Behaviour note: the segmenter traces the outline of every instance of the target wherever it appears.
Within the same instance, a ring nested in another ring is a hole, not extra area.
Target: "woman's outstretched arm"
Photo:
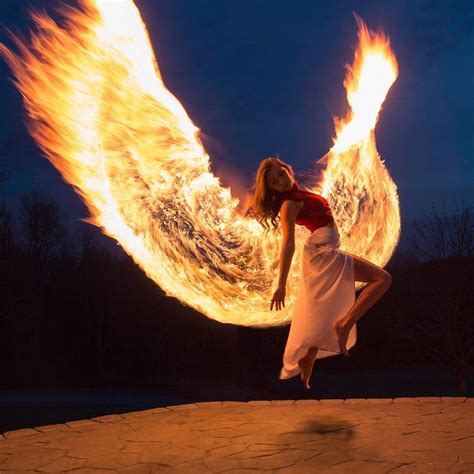
[[[270,310],[272,310],[274,304],[277,311],[283,307],[286,294],[286,284],[292,260],[293,255],[295,251],[295,225],[296,217],[301,207],[301,203],[288,200],[283,202],[280,213],[282,228],[282,234],[283,234],[280,253],[279,275],[278,286],[271,301]]]

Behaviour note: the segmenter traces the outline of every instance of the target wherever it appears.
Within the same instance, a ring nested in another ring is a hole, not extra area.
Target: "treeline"
[[[151,386],[179,393],[192,387],[195,395],[202,388],[225,383],[258,387],[283,387],[277,379],[289,326],[269,329],[254,329],[218,323],[209,319],[165,295],[125,253],[112,250],[111,241],[92,226],[83,223],[73,231],[68,230],[59,204],[34,190],[24,196],[16,212],[0,202],[0,376],[2,388],[78,386]],[[449,366],[456,377],[460,393],[465,391],[466,378],[473,365],[474,318],[473,313],[473,225],[471,208],[465,208],[447,224],[445,237],[435,215],[427,220],[411,253],[396,252],[386,268],[393,276],[392,286],[379,302],[358,322],[358,341],[349,358],[334,357],[316,362],[329,371],[349,371],[360,368],[435,366]],[[429,225],[435,231],[429,239]]]

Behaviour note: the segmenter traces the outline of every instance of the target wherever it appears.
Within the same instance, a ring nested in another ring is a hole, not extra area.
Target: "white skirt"
[[[332,223],[326,226],[316,229],[307,239],[304,245],[298,288],[289,334],[283,356],[283,365],[278,379],[288,379],[299,374],[298,360],[306,356],[309,347],[315,347],[319,348],[316,358],[323,358],[337,355],[341,353],[338,343],[336,334],[332,327],[333,322],[342,318],[349,310],[355,302],[355,292],[354,261],[352,255],[340,250],[340,238],[336,225]],[[356,325],[354,324],[349,333],[346,348],[349,349],[356,344]]]

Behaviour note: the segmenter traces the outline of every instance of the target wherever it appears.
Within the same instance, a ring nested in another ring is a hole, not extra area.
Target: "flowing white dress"
[[[336,225],[332,223],[326,226],[317,228],[307,239],[304,245],[299,281],[293,316],[283,358],[283,365],[278,379],[288,379],[299,374],[298,361],[307,354],[308,348],[315,347],[319,348],[316,358],[323,358],[337,355],[341,353],[336,335],[332,327],[333,322],[340,319],[345,315],[355,302],[355,292],[354,261],[352,255],[340,250],[340,238]],[[349,349],[356,344],[356,325],[354,324],[349,333],[346,348]]]

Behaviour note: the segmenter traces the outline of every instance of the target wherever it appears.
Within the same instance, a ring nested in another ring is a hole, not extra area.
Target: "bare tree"
[[[415,252],[420,259],[444,259],[454,256],[474,256],[474,233],[473,206],[455,203],[455,209],[450,215],[446,211],[446,202],[444,202],[444,212],[442,213],[433,205],[426,219],[419,219],[414,221],[415,231],[415,236],[410,239],[412,245]]]
[[[14,222],[12,213],[5,203],[0,201],[0,256],[7,255],[11,253],[15,247],[14,228]]]
[[[96,229],[89,224],[85,223],[80,223],[79,227],[76,231],[74,235],[74,241],[78,250],[79,256],[83,261],[86,257],[99,248],[98,240],[97,236]]]
[[[8,208],[5,202],[0,201],[0,255],[4,255],[12,250],[14,246],[14,229],[13,214]],[[11,140],[0,144],[0,156],[3,156],[11,142]],[[0,169],[0,182],[8,180],[8,174],[5,169]]]
[[[0,143],[0,156],[4,156],[6,152],[12,141],[11,139],[6,142],[2,143]],[[0,182],[5,181],[9,178],[9,176],[6,170],[0,168]]]
[[[406,282],[409,288],[410,299],[399,306],[398,311],[403,321],[405,334],[413,341],[420,354],[428,360],[436,360],[453,371],[457,381],[459,393],[464,396],[466,392],[466,381],[470,368],[474,362],[474,347],[472,343],[474,339],[474,257],[473,253],[474,241],[474,223],[472,207],[458,208],[456,213],[444,218],[436,208],[432,209],[431,218],[426,220],[416,228],[419,240],[416,248],[418,255],[430,258],[406,274]]]
[[[21,203],[20,220],[24,234],[25,251],[27,256],[33,259],[39,269],[43,268],[50,260],[61,252],[66,236],[66,229],[63,216],[59,206],[54,200],[48,198],[41,192],[34,190],[22,197]]]
[[[14,251],[16,247],[14,238],[13,215],[5,203],[0,201],[0,296],[0,356],[4,361],[7,360],[9,344],[9,333],[7,329],[8,323],[13,319],[11,314],[15,306],[16,299],[11,287],[12,271],[12,267],[14,267]]]

